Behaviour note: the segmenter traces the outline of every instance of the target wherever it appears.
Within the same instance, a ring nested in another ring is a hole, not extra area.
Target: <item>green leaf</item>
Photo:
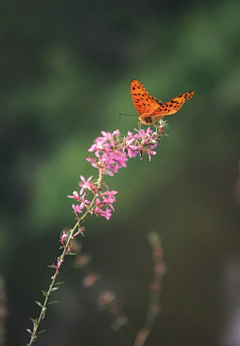
[[[52,305],[58,303],[60,301],[52,301],[48,303],[48,305]]]
[[[68,255],[76,255],[76,253],[69,252],[69,253],[66,254]]]
[[[34,336],[33,341],[34,343],[37,339],[37,336]]]
[[[42,330],[37,333],[38,335],[43,333],[47,331],[48,330]]]
[[[30,321],[35,325],[36,323],[35,319],[34,319],[30,317],[29,316]]]
[[[44,296],[44,297],[48,297],[48,293],[46,291],[42,290],[42,292]]]
[[[55,283],[55,285],[61,285],[65,283],[63,282],[59,282]]]
[[[53,287],[51,290],[51,292],[53,292],[59,289],[59,287]]]
[[[40,302],[36,301],[34,302],[42,308],[43,306]]]
[[[32,331],[30,329],[26,329],[27,332],[32,335]]]
[[[55,269],[56,268],[52,265],[49,265],[46,267],[51,268]]]

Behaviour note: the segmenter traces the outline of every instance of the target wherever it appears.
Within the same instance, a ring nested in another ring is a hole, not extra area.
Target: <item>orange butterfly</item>
[[[139,124],[150,125],[154,124],[157,120],[163,118],[164,116],[173,114],[177,112],[188,99],[192,98],[195,93],[194,91],[190,91],[180,95],[172,99],[165,103],[164,103],[156,98],[151,96],[146,90],[143,85],[139,80],[133,79],[131,83],[131,93],[134,105],[136,109],[139,114],[139,118],[140,122]]]

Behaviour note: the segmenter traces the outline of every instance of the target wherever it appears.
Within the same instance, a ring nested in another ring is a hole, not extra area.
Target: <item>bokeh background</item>
[[[39,309],[33,301],[42,299],[41,289],[47,289],[52,271],[46,267],[59,255],[59,236],[63,229],[69,229],[75,222],[70,200],[65,196],[78,189],[79,175],[89,176],[97,173],[86,161],[88,149],[101,130],[110,131],[118,129],[124,134],[138,125],[135,117],[117,117],[118,112],[131,114],[135,111],[130,94],[130,81],[134,78],[140,79],[150,93],[164,101],[189,90],[195,90],[196,94],[177,114],[169,117],[169,137],[163,139],[156,156],[149,163],[147,158],[130,160],[127,169],[123,169],[114,177],[105,179],[110,188],[118,191],[114,214],[110,221],[100,218],[90,218],[85,222],[86,236],[82,241],[83,250],[93,254],[92,268],[101,275],[104,287],[115,292],[130,320],[132,329],[137,330],[143,325],[149,297],[149,283],[153,276],[151,251],[147,238],[148,231],[159,232],[165,252],[164,257],[167,267],[160,298],[161,311],[146,345],[187,346],[214,345],[233,346],[240,345],[239,299],[240,295],[240,193],[238,187],[238,165],[240,154],[240,1],[217,1],[159,0],[85,1],[8,1],[1,4],[0,22],[1,62],[0,94],[1,168],[0,272],[5,284],[8,314],[5,324],[5,346],[25,345],[29,339],[25,329],[32,327],[28,317],[36,317]],[[78,345],[87,346],[124,345],[118,332],[112,331],[109,316],[97,308],[95,291],[82,286],[83,272],[73,269],[74,257],[65,262],[60,279],[64,284],[54,297],[60,303],[51,307],[41,327],[49,331],[40,336],[37,345]]]

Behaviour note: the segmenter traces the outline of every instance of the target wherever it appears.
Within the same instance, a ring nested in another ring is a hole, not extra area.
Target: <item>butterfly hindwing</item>
[[[194,91],[190,91],[176,97],[161,105],[149,115],[154,116],[161,115],[160,119],[166,115],[170,115],[176,113],[188,99],[192,98],[195,92]]]
[[[162,105],[162,102],[154,97],[151,96],[146,90],[143,85],[139,80],[133,79],[131,83],[131,93],[134,105],[139,115],[146,113],[150,114],[156,110],[159,106],[160,105]]]

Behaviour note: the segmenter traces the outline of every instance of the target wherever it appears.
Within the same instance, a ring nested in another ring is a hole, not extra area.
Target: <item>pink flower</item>
[[[64,230],[61,236],[60,235],[60,240],[61,244],[65,247],[65,239],[68,235]]]
[[[82,202],[82,203],[86,204],[90,204],[90,201],[86,199],[85,198],[86,193],[85,193],[81,196],[79,196],[77,191],[74,191],[72,196],[70,195],[66,196],[69,198],[72,198]]]
[[[153,131],[152,131],[150,127],[148,127],[146,131],[143,129],[138,130],[136,129],[134,130],[138,133],[134,136],[140,140],[143,141],[151,135]]]
[[[111,217],[112,215],[112,212],[110,208],[109,210],[108,206],[104,212],[102,209],[101,214],[101,216],[105,217],[108,221]]]
[[[81,203],[81,205],[76,205],[72,204],[72,207],[74,211],[77,215],[82,213],[82,209],[84,208],[85,204]]]
[[[93,273],[90,273],[86,276],[84,277],[83,281],[83,285],[86,287],[90,287],[94,285],[97,280],[98,279],[97,274],[96,274],[92,272]]]
[[[80,200],[80,198],[77,191],[73,191],[73,195],[71,196],[72,195],[67,195],[68,198],[72,198],[75,199]]]
[[[102,134],[104,139],[110,142],[111,146],[114,147],[115,145],[114,135],[115,136],[116,136],[120,135],[120,131],[119,130],[115,130],[113,133],[102,131],[101,130],[101,134]]]
[[[92,177],[93,179],[93,175],[91,176],[86,180],[85,179],[82,175],[80,177],[82,181],[82,183],[80,182],[79,184],[81,188],[82,186],[82,189],[80,191],[80,195],[82,195],[84,190],[86,190],[84,189],[93,190],[94,185],[91,182]]]
[[[130,139],[128,138],[126,138],[126,146],[124,147],[124,151],[128,153],[127,154],[130,158],[134,157],[134,159],[139,152],[138,146],[133,144],[134,143],[136,142],[136,138],[134,137]]]
[[[102,131],[101,133],[104,137],[99,137],[95,139],[94,144],[89,148],[88,152],[94,152],[95,156],[96,156],[97,160],[93,160],[92,158],[88,158],[87,161],[90,162],[92,166],[99,169],[105,174],[112,176],[118,172],[119,168],[126,167],[126,162],[128,159],[125,152],[122,151],[122,147],[118,148],[120,132],[117,130],[112,133]]]
[[[146,148],[144,151],[144,153],[147,153],[149,157],[149,161],[151,161],[151,155],[156,155],[156,151],[151,150],[156,147],[158,144],[157,143],[153,145],[149,148]]]
[[[105,193],[101,194],[101,198],[102,197],[105,204],[111,204],[116,201],[116,198],[113,196],[119,192],[113,190],[111,191],[106,191]],[[107,196],[109,197],[104,197]]]
[[[88,265],[91,259],[92,258],[88,255],[80,255],[76,257],[76,261],[78,265],[83,266]]]
[[[110,291],[102,290],[104,291],[101,291],[99,296],[98,299],[98,304],[101,306],[107,305],[113,302],[116,298],[116,294],[114,292]]]
[[[107,191],[101,193],[98,198],[97,197],[94,204],[95,206],[93,213],[97,216],[102,216],[109,220],[112,215],[112,211],[114,211],[114,207],[113,207],[112,203],[116,201],[115,196],[117,193],[118,192],[113,190],[111,191],[110,192],[108,186],[104,185],[107,189]],[[104,207],[106,207],[105,211],[104,208]],[[110,207],[111,209],[107,208]]]

